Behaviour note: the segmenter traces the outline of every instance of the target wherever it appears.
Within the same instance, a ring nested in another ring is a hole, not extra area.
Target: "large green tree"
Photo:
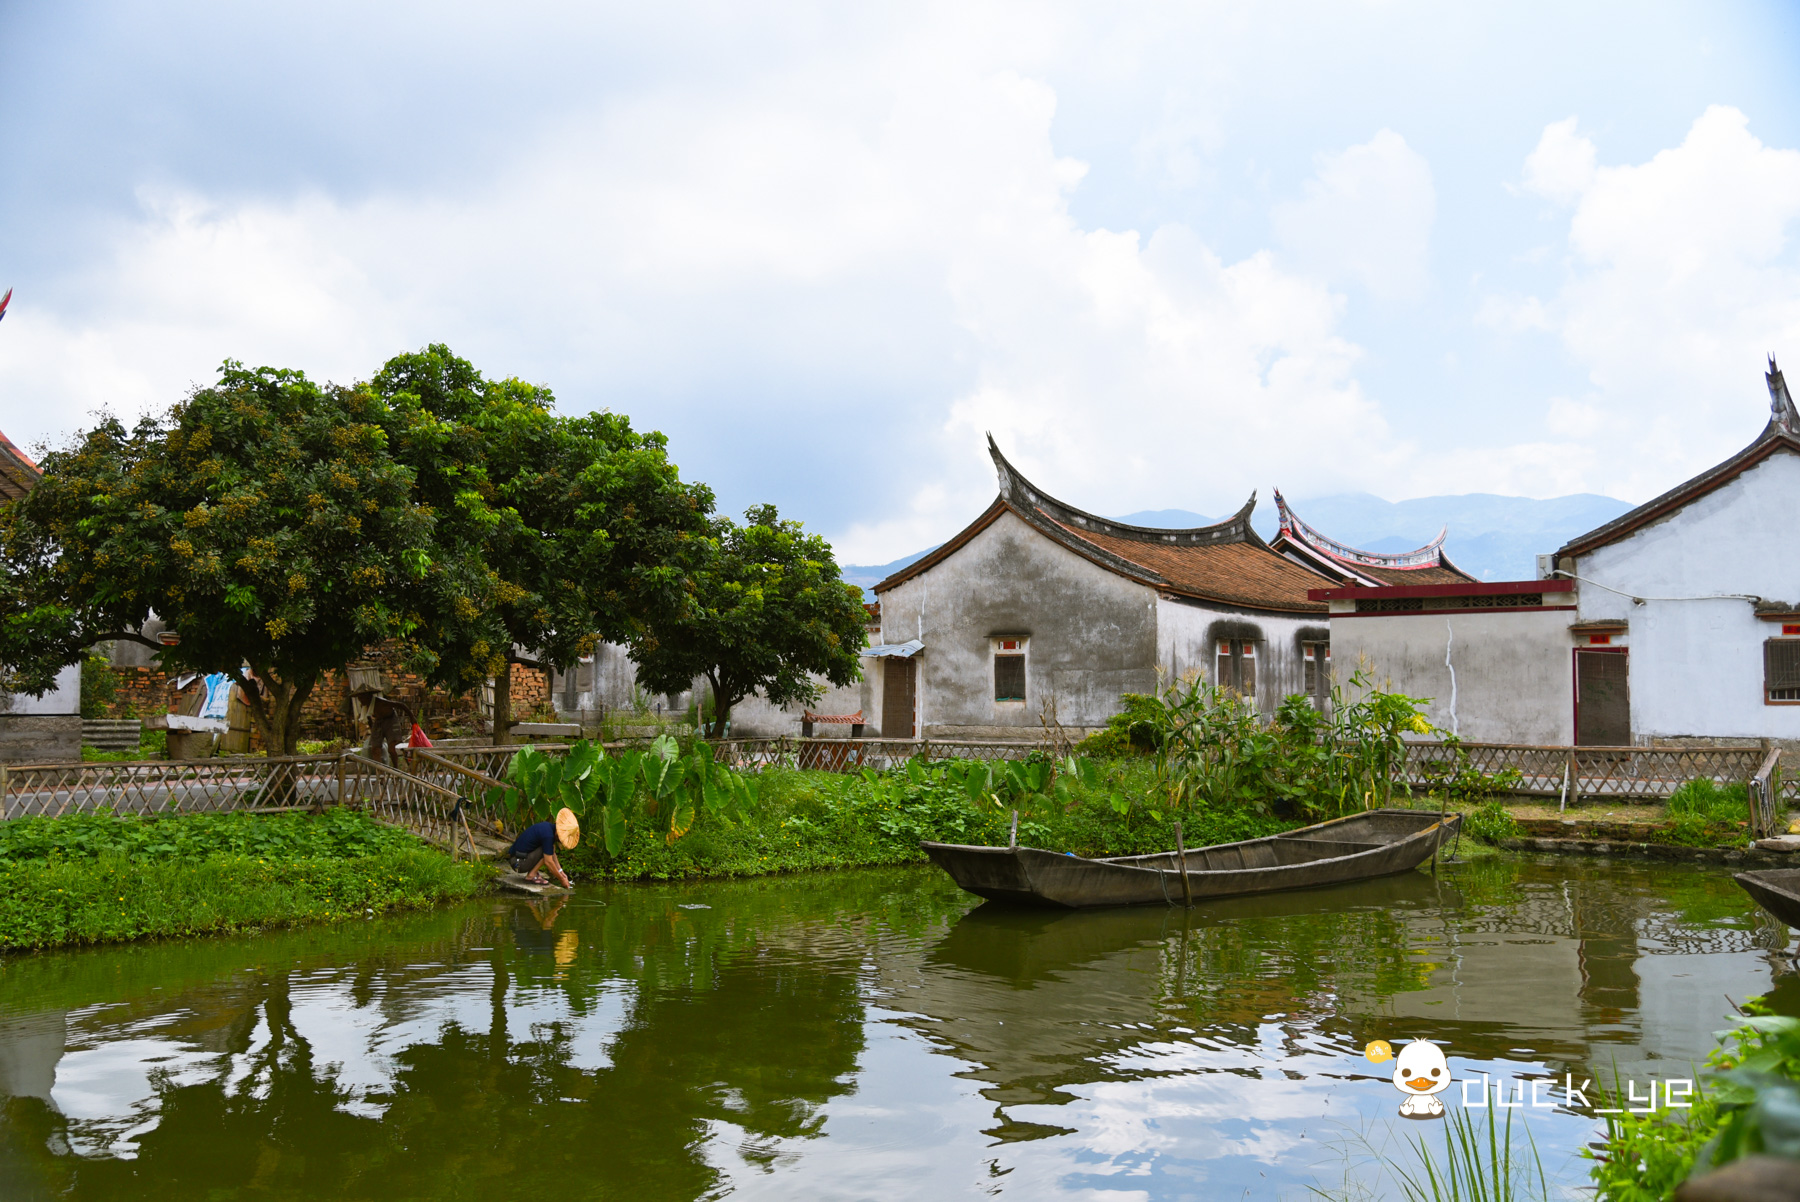
[[[470,649],[503,637],[493,615],[495,586],[481,561],[436,538],[437,515],[415,496],[414,471],[394,455],[395,410],[364,387],[320,386],[298,372],[226,363],[217,383],[130,430],[111,418],[44,460],[42,482],[0,516],[0,661],[8,665],[10,687],[40,694],[86,647],[107,639],[146,641],[137,631],[154,612],[181,636],[179,645],[159,649],[166,670],[225,671],[247,684],[240,669],[247,664],[262,686],[245,688],[252,719],[271,751],[294,752],[303,705],[325,670],[340,667],[372,644],[396,641],[410,665],[435,680],[451,683],[476,657]]]
[[[634,431],[627,417],[605,411],[558,418],[550,390],[514,379],[489,380],[442,344],[391,359],[370,383],[401,419],[394,452],[414,471],[418,498],[435,514],[437,540],[485,564],[499,636],[473,648],[463,671],[495,677],[495,737],[507,739],[512,663],[564,672],[602,640],[628,643],[636,640],[652,618],[684,605],[686,545],[706,536],[713,495],[703,486],[682,482],[659,433]]]
[[[684,543],[683,569],[689,593],[684,604],[656,612],[630,650],[641,682],[655,692],[677,693],[703,676],[711,687],[717,728],[723,732],[733,706],[756,691],[776,706],[816,702],[822,691],[816,676],[840,687],[857,679],[867,620],[859,588],[842,580],[829,543],[793,522],[781,520],[774,505],[748,509],[744,526],[716,516],[706,537]]]

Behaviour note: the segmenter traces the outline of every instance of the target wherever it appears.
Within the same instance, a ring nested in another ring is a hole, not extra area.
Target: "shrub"
[[[1466,814],[1464,819],[1465,829],[1470,836],[1488,843],[1496,843],[1503,839],[1515,837],[1521,834],[1522,828],[1504,804],[1497,799],[1492,799]]]
[[[118,692],[119,680],[107,657],[96,652],[89,652],[81,661],[79,714],[84,719],[99,719],[107,716]]]

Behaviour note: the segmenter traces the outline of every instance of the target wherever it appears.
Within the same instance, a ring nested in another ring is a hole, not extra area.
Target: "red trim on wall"
[[[1352,618],[1386,618],[1427,617],[1439,615],[1478,614],[1506,614],[1557,611],[1573,612],[1579,608],[1574,605],[1541,605],[1494,608],[1490,607],[1476,608],[1452,608],[1373,612],[1334,612],[1329,615],[1331,621]]]
[[[1462,583],[1458,584],[1387,586],[1376,588],[1350,586],[1308,590],[1308,600],[1350,600],[1368,598],[1398,598],[1489,595],[1497,596],[1536,593],[1561,593],[1574,591],[1574,582],[1566,579],[1547,580]]]

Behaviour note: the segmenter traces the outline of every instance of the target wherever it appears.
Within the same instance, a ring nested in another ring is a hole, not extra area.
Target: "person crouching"
[[[527,881],[538,883],[542,881],[541,868],[548,866],[564,888],[572,888],[571,883],[560,865],[557,853],[558,848],[571,849],[578,845],[580,836],[578,821],[572,811],[563,807],[553,820],[536,823],[523,830],[511,847],[509,853],[513,872],[524,874]]]

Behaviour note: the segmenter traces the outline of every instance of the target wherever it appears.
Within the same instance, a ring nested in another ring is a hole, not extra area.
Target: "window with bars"
[[[1800,638],[1771,638],[1765,641],[1765,699],[1767,703],[1800,703]]]
[[[1219,639],[1217,643],[1217,673],[1215,678],[1219,687],[1231,689],[1254,701],[1256,684],[1256,643],[1250,640],[1232,639]]]
[[[1025,639],[994,639],[993,672],[995,701],[1024,702],[1026,698],[1026,674]]]
[[[1304,671],[1304,691],[1316,708],[1323,710],[1329,704],[1331,685],[1331,668],[1330,647],[1328,643],[1303,643]]]

